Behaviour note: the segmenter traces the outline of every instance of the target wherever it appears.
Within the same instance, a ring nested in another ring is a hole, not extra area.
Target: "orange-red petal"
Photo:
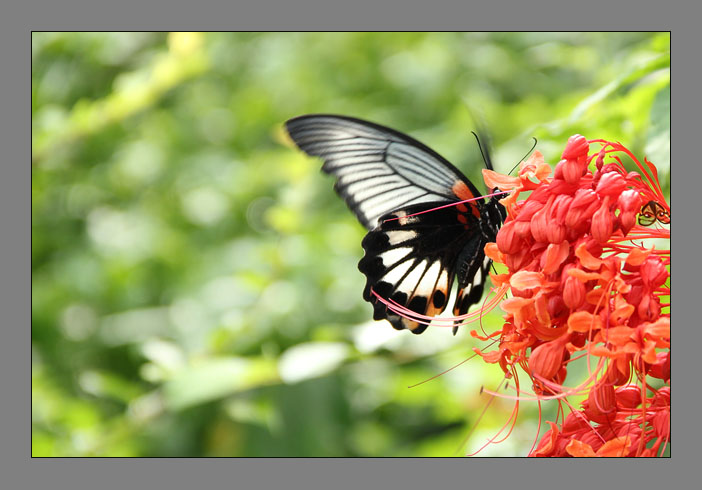
[[[633,335],[637,331],[627,326],[616,326],[603,330],[603,339],[608,342],[614,345],[620,346],[624,346],[633,339]]]
[[[579,280],[583,283],[585,283],[591,280],[598,280],[602,278],[601,274],[597,273],[590,273],[586,272],[581,269],[575,267],[568,270],[568,275],[575,278]]]
[[[575,250],[575,255],[579,258],[582,265],[588,269],[593,270],[599,270],[602,263],[602,260],[595,257],[588,251],[585,243],[581,243]]]
[[[542,272],[520,271],[512,275],[510,281],[511,287],[521,290],[525,290],[534,289],[542,287],[545,281],[545,278]]]
[[[506,175],[500,174],[492,170],[484,169],[482,171],[484,182],[489,189],[499,188],[501,190],[511,190],[520,186],[521,180],[517,177],[513,177]]]
[[[653,251],[651,250],[644,249],[636,247],[630,251],[625,260],[626,263],[633,266],[638,266],[642,264],[650,254]]]
[[[495,242],[490,242],[485,245],[484,250],[485,255],[497,263],[504,263],[504,255],[500,252],[498,247]]]
[[[559,244],[549,244],[545,252],[544,257],[543,270],[545,274],[551,274],[556,272],[569,255],[570,246],[568,241],[564,240]]]
[[[602,326],[602,321],[600,317],[586,311],[580,311],[571,314],[568,319],[568,326],[570,331],[577,332],[588,332],[591,330],[599,330]]]
[[[530,454],[533,456],[549,456],[554,451],[557,440],[559,435],[559,431],[557,425],[551,421],[547,421],[551,428],[544,436],[541,441],[538,448]]]
[[[595,457],[596,454],[592,447],[588,444],[575,439],[572,439],[566,447],[566,451],[573,457]]]
[[[600,457],[622,457],[627,456],[631,440],[628,436],[622,436],[608,441],[597,451],[596,455]]]
[[[527,298],[512,297],[502,301],[500,304],[501,309],[506,312],[514,314],[519,312],[523,308],[532,304],[534,300]]]

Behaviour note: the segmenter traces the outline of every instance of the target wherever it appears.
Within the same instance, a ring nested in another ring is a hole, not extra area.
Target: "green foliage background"
[[[32,450],[35,456],[454,456],[471,427],[478,426],[461,452],[476,450],[508,420],[513,404],[496,398],[478,424],[478,417],[489,399],[479,388],[497,388],[502,372],[475,359],[430,382],[408,388],[466,359],[477,344],[465,330],[453,337],[448,329],[433,328],[418,337],[371,321],[371,307],[360,299],[364,279],[357,269],[364,231],[332,190],[332,180],[319,171],[320,163],[290,148],[281,127],[289,117],[312,112],[331,112],[366,118],[414,135],[459,166],[482,189],[480,157],[469,131],[476,128],[468,109],[479,112],[492,133],[496,168],[507,173],[529,149],[534,135],[548,162],[555,164],[569,135],[618,140],[658,164],[664,189],[669,187],[670,34],[666,33],[36,33],[32,37]],[[537,434],[537,407],[523,402],[517,427],[508,440],[481,455],[525,455]],[[487,331],[499,327],[500,314],[496,311],[483,321]]]

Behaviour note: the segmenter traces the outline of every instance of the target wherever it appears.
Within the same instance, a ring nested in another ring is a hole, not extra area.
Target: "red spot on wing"
[[[464,200],[471,199],[475,197],[468,187],[465,183],[461,181],[457,181],[452,187],[453,192],[460,200]]]
[[[452,192],[461,200],[472,199],[476,197],[465,183],[461,181],[457,181],[452,187]],[[478,208],[474,201],[468,205],[470,205],[472,214],[477,218],[480,218],[480,213]],[[460,209],[460,205],[459,210],[464,211]]]

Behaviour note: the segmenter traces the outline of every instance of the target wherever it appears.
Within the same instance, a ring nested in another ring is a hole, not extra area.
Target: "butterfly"
[[[455,316],[466,314],[470,306],[480,301],[491,261],[483,252],[486,243],[495,241],[498,230],[506,216],[506,211],[495,196],[486,201],[472,183],[459,170],[433,150],[408,135],[381,125],[347,116],[312,114],[291,118],[285,124],[288,133],[296,145],[308,155],[319,157],[324,161],[322,170],[336,178],[334,188],[362,224],[369,230],[362,242],[365,254],[357,266],[367,279],[362,297],[373,305],[375,320],[387,319],[396,330],[408,329],[416,335],[425,331],[429,323],[416,315],[432,317],[443,312],[449,304],[453,281],[457,280],[457,293],[452,304]],[[487,168],[492,169],[490,158],[485,157]],[[479,198],[465,204],[460,202],[473,198]]]
[[[649,226],[658,221],[664,224],[668,224],[672,221],[669,213],[662,205],[655,201],[651,200],[643,206],[638,217],[638,223],[643,226]]]

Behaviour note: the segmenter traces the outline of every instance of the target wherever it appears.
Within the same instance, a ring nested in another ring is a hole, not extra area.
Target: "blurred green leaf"
[[[650,116],[651,126],[649,130],[646,147],[646,155],[656,166],[664,172],[670,168],[670,85],[667,85],[656,94],[651,110]]]
[[[196,362],[176,373],[164,384],[164,396],[168,409],[179,410],[198,404],[206,403],[232,394],[277,381],[278,377],[275,362],[263,359],[231,358],[213,358]]]

